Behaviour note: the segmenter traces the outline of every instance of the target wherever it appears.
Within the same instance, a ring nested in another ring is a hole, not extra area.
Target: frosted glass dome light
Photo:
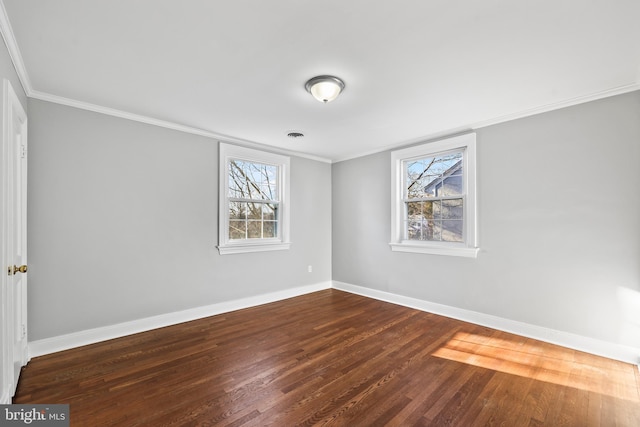
[[[315,77],[306,82],[305,87],[308,92],[311,93],[314,98],[323,103],[327,103],[337,98],[344,88],[345,86],[344,82],[340,79],[333,76],[324,75]]]

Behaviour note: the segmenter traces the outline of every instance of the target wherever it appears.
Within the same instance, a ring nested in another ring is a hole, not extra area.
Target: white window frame
[[[390,246],[392,251],[455,256],[476,258],[479,250],[477,246],[476,174],[476,133],[462,135],[398,150],[392,151],[391,156],[391,183],[392,187],[391,234]],[[403,161],[442,154],[456,150],[463,150],[463,180],[464,196],[463,219],[463,242],[446,242],[405,240],[404,235],[405,208],[403,197],[406,184],[403,168]]]
[[[289,180],[290,160],[288,156],[280,155],[246,147],[238,146],[221,142],[219,149],[219,215],[218,250],[221,255],[254,252],[282,250],[288,250],[290,246],[290,186]],[[260,239],[246,239],[238,240],[229,238],[229,166],[232,159],[252,162],[277,166],[278,170],[278,193],[279,197],[278,222],[278,238]]]

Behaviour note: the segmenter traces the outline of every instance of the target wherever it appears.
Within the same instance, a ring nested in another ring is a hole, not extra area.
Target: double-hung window
[[[222,254],[288,249],[290,245],[289,238],[289,157],[224,143],[220,143],[220,162],[219,239],[218,250]]]
[[[411,147],[392,152],[392,202],[391,247],[393,251],[413,252],[471,257],[477,257],[475,175],[475,134],[472,133],[443,140]]]

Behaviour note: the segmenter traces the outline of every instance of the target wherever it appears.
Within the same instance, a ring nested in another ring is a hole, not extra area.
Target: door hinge
[[[27,332],[26,331],[26,325],[22,324],[21,332],[22,332],[21,338],[27,337],[26,336]]]
[[[26,158],[27,154],[27,147],[25,145],[21,145],[20,151],[20,155],[22,159]]]

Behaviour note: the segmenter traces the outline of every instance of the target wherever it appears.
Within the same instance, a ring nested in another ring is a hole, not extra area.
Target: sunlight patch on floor
[[[640,398],[632,366],[621,362],[610,361],[610,363],[619,363],[622,368],[613,371],[613,375],[597,366],[608,361],[597,356],[577,357],[574,350],[564,348],[521,337],[511,340],[462,332],[458,332],[451,340],[434,352],[433,356],[514,375],[602,394],[639,403]]]

